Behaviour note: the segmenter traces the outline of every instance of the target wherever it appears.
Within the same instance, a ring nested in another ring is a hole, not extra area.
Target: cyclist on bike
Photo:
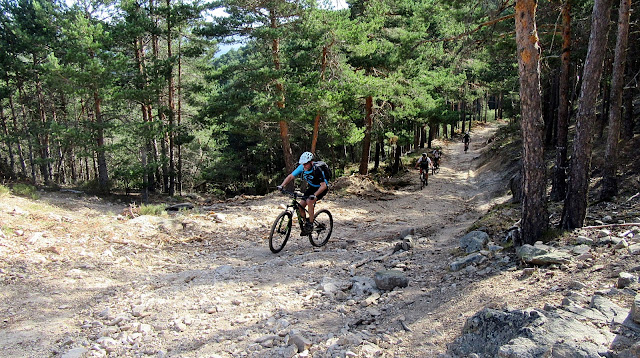
[[[432,161],[431,160],[427,155],[427,153],[422,153],[422,156],[418,160],[415,167],[417,169],[419,166],[420,170],[420,174],[421,178],[424,170],[426,183],[424,184],[428,185],[428,177],[429,169],[432,165]]]
[[[439,166],[439,161],[441,157],[441,153],[439,149],[437,149],[437,148],[433,150],[433,166],[436,168],[440,167]]]
[[[290,181],[294,180],[296,176],[301,175],[303,180],[307,182],[308,186],[304,194],[299,203],[303,208],[308,206],[309,219],[305,218],[306,214],[304,210],[300,210],[302,218],[306,221],[301,235],[305,236],[310,234],[313,228],[314,214],[314,209],[315,203],[326,195],[328,187],[328,182],[322,170],[314,165],[312,152],[304,152],[299,159],[299,166],[283,180],[282,184],[277,189],[282,190]]]
[[[467,151],[469,147],[470,137],[468,130],[464,135],[463,138],[464,145],[464,149],[465,153]]]

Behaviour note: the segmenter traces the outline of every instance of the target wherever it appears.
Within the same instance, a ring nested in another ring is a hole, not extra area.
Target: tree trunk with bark
[[[15,172],[15,161],[13,151],[13,147],[10,140],[8,127],[6,118],[4,114],[4,108],[0,106],[0,121],[2,126],[2,130],[4,135],[7,139],[6,144],[7,148],[7,152],[9,159],[9,165],[12,177]]]
[[[100,191],[104,193],[109,193],[109,181],[106,158],[104,138],[104,125],[101,110],[101,99],[99,95],[98,90],[94,90],[94,106],[96,127],[95,141],[96,139],[96,153],[98,165],[97,169],[98,171],[98,180]]]
[[[35,83],[36,87],[36,92],[38,107],[38,112],[41,128],[39,136],[39,145],[41,162],[40,165],[40,170],[44,183],[48,184],[51,180],[50,151],[48,123],[46,113],[44,96],[41,82],[38,74],[36,73]],[[34,69],[37,65],[37,56],[33,53],[33,61]]]
[[[174,126],[175,116],[174,93],[174,84],[173,69],[168,74],[168,106],[169,114],[168,112],[169,122],[168,136],[169,144],[169,173],[168,194],[172,197],[175,193],[176,172],[174,153],[175,141],[174,143],[175,135]],[[171,59],[173,55],[172,50],[172,16],[170,15],[171,11],[171,0],[166,0],[167,12],[168,12],[167,19],[167,55],[168,59]]]
[[[545,191],[546,187],[544,153],[544,122],[542,116],[542,111],[540,81],[540,49],[535,20],[537,1],[533,0],[517,0],[515,6],[516,40],[517,44],[520,86],[520,94],[522,118],[521,122],[523,141],[523,150],[522,217],[521,222],[522,238],[524,243],[532,244],[539,240],[548,227],[548,216],[545,204]]]
[[[141,146],[141,164],[143,168],[143,178],[142,199],[143,203],[148,203],[149,196],[149,192],[154,185],[153,174],[149,167],[149,163],[148,159],[151,154],[151,146],[148,138],[149,134],[147,132],[150,126],[145,126],[151,122],[151,112],[150,105],[144,101],[140,104],[143,121],[145,125],[143,136],[144,140],[143,144]],[[144,82],[138,86],[138,90],[144,90],[147,82],[145,67],[143,54],[144,48],[144,44],[141,38],[139,38],[134,41],[133,45],[135,49],[135,58],[139,73],[144,80]]]
[[[294,160],[291,148],[289,136],[289,129],[288,122],[283,119],[279,120],[280,135],[286,171],[290,174],[294,169]],[[281,70],[280,51],[280,39],[276,37],[272,39],[271,49],[274,68],[277,72]],[[277,99],[275,104],[277,108],[281,109],[285,108],[285,91],[283,83],[278,79],[276,82],[276,95]],[[274,11],[270,11],[270,27],[275,30],[279,27],[278,19],[276,14]]]
[[[321,118],[321,113],[319,109],[314,119],[313,132],[312,139],[311,152],[315,154],[316,150],[319,133],[319,125]],[[323,47],[322,53],[321,68],[321,74],[320,79],[321,77],[321,82],[324,82],[325,78],[326,69],[328,65],[328,58],[329,50],[335,42],[335,39],[329,44]]]
[[[590,164],[592,149],[592,139],[596,114],[595,112],[600,80],[603,70],[603,64],[606,48],[611,5],[611,0],[595,0],[592,16],[592,24],[588,50],[584,68],[580,99],[579,100],[576,127],[576,133],[573,146],[573,153],[570,164],[570,173],[567,194],[564,205],[561,227],[569,230],[582,227],[586,216],[587,206],[587,198],[590,175]]]
[[[373,96],[367,96],[365,102],[365,117],[364,121],[365,131],[365,135],[362,144],[362,151],[360,164],[359,169],[359,174],[364,175],[368,174],[368,169],[369,155],[371,143],[372,120],[373,102]]]
[[[624,83],[624,77],[626,58],[626,53],[629,30],[631,0],[621,0],[619,8],[617,39],[614,58],[612,77],[610,98],[609,125],[603,170],[602,188],[600,195],[600,200],[609,200],[617,194],[617,180],[616,175],[618,164],[618,145],[620,137],[622,98]]]
[[[17,138],[16,143],[16,148],[22,175],[26,177],[27,175],[27,169],[22,146],[19,138]],[[20,130],[18,124],[17,114],[15,108],[13,100],[13,96],[9,96],[9,105],[10,107],[13,126],[13,132],[15,136]]]
[[[566,0],[562,10],[563,42],[559,83],[559,95],[558,114],[556,134],[556,150],[555,165],[553,171],[551,200],[560,201],[564,199],[566,195],[567,152],[568,142],[569,102],[570,61],[571,47],[571,0]]]

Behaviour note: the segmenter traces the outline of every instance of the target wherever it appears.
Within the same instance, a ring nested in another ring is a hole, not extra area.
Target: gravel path
[[[274,255],[269,251],[267,237],[272,222],[288,199],[275,193],[262,197],[241,198],[213,205],[212,212],[181,213],[168,219],[144,216],[129,220],[122,217],[124,205],[110,204],[97,198],[69,193],[44,193],[36,202],[12,196],[0,197],[0,288],[0,356],[13,357],[117,357],[426,357],[438,355],[458,335],[466,319],[485,306],[524,304],[540,293],[534,288],[523,289],[516,278],[515,264],[506,259],[504,271],[450,273],[448,269],[460,238],[472,223],[492,205],[507,200],[504,174],[481,168],[480,157],[496,126],[474,127],[470,151],[464,154],[462,143],[436,143],[445,149],[440,173],[430,178],[428,186],[420,191],[417,171],[408,172],[403,179],[411,184],[394,190],[376,187],[359,177],[341,179],[344,190],[336,190],[318,205],[333,212],[335,232],[327,245],[317,249],[294,231],[283,252]],[[379,293],[370,283],[377,271],[391,268],[402,270],[409,279],[409,287]],[[416,245],[410,250],[391,253],[410,229]]]

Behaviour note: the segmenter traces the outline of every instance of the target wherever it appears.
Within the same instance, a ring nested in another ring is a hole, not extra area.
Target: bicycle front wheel
[[[291,233],[292,223],[292,212],[284,211],[277,217],[273,224],[271,228],[269,239],[269,246],[270,250],[274,253],[278,253],[283,249],[287,242]]]
[[[314,219],[314,225],[312,233],[309,236],[310,243],[314,246],[319,247],[324,246],[328,241],[332,233],[333,225],[333,219],[331,214],[328,210],[324,209],[316,213]]]

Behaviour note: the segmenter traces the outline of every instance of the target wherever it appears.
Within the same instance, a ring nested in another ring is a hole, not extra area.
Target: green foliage
[[[140,207],[140,215],[164,216],[168,216],[164,205],[156,204],[142,204]]]
[[[32,199],[32,200],[36,200],[40,198],[40,196],[35,186],[27,184],[18,183],[14,185],[13,186],[11,190],[14,195],[20,196]]]
[[[331,164],[337,174],[359,161],[365,132],[365,97],[374,99],[372,138],[383,144],[388,155],[393,147],[413,144],[415,129],[428,125],[455,127],[460,119],[457,103],[502,94],[504,115],[515,119],[519,109],[517,65],[512,21],[504,21],[469,32],[485,21],[514,12],[502,2],[484,2],[421,0],[349,1],[350,8],[336,11],[316,7],[315,1],[262,2],[257,5],[238,0],[190,3],[134,1],[78,3],[68,8],[62,2],[17,0],[4,2],[0,18],[0,107],[13,109],[15,114],[4,111],[8,125],[0,143],[2,156],[20,145],[23,153],[30,151],[34,158],[25,161],[25,169],[19,174],[40,182],[51,173],[51,179],[101,189],[94,173],[99,155],[104,154],[110,183],[114,188],[143,189],[147,179],[158,189],[165,189],[172,158],[175,172],[180,173],[185,189],[199,187],[218,194],[264,193],[286,174],[279,122],[287,123],[293,156],[310,149],[315,117],[320,119],[316,154]],[[556,67],[560,38],[552,31],[541,34],[548,68]],[[539,14],[544,24],[555,24],[558,18],[554,2],[542,1]],[[576,59],[585,51],[589,25],[576,23]],[[242,41],[242,46],[219,57],[218,44]],[[574,8],[579,17],[588,18],[590,2],[578,2]],[[213,18],[202,15],[215,8],[224,8],[229,16]],[[171,83],[174,94],[173,110],[168,102]],[[277,66],[274,60],[274,43],[279,44]]]
[[[10,193],[10,189],[7,187],[3,185],[0,185],[0,197],[6,196],[6,195]]]

